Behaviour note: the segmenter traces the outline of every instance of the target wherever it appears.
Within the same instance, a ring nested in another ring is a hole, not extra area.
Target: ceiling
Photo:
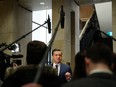
[[[48,9],[52,8],[52,0],[17,0],[21,6],[22,6],[32,11],[39,10]],[[110,1],[112,0],[74,0],[77,4],[82,5],[84,5],[91,4],[105,2]],[[42,2],[46,3],[43,5],[39,4]]]
[[[32,11],[40,10],[47,9],[51,9],[52,7],[51,8],[52,4],[52,0],[18,0],[19,4],[24,7]],[[39,4],[42,3],[43,3],[44,1],[44,4]]]
[[[17,0],[21,6],[22,6],[32,11],[41,10],[51,9],[52,7],[52,0]],[[105,11],[107,15],[104,15],[103,14],[104,14],[103,10],[102,12],[103,13],[99,15],[99,17],[98,17],[99,21],[105,16],[108,16],[106,17],[105,18],[104,20],[103,18],[104,21],[101,20],[100,26],[100,28],[104,31],[111,31],[112,27],[110,24],[112,23],[111,20],[112,22],[111,14],[108,13],[108,10],[110,13],[111,9],[109,10],[104,8],[104,11]],[[74,1],[80,6],[92,4],[99,4],[100,3],[112,1],[113,0],[72,0]],[[45,3],[41,5],[40,3],[43,2]],[[103,22],[104,23],[105,23],[105,28],[104,26]],[[99,8],[101,9],[104,7]],[[102,16],[102,18],[101,17],[101,15],[103,15]],[[99,18],[100,16],[100,18],[101,19],[99,19]]]
[[[83,5],[92,4],[99,3],[111,1],[113,0],[73,0],[76,1],[79,5]]]

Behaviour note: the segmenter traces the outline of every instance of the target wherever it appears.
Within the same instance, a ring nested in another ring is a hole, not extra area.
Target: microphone
[[[49,14],[48,16],[48,21],[47,19],[48,27],[48,33],[51,33],[51,24]]]
[[[63,5],[61,5],[61,10],[60,14],[61,18],[61,27],[63,30],[64,26],[64,22],[65,18],[64,15],[65,17],[65,12],[63,10]]]

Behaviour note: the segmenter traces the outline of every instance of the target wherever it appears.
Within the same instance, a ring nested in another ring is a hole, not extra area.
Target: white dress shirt
[[[61,64],[60,63],[58,64],[53,63],[53,68],[56,68],[56,64],[58,67],[58,73],[57,71],[59,77],[60,69]]]
[[[96,69],[92,70],[89,74],[97,73],[101,72],[106,73],[113,74],[111,70],[105,69]]]

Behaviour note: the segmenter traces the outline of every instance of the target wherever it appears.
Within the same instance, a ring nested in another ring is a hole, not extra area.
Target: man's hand
[[[71,79],[71,73],[67,72],[66,71],[65,76],[67,81],[70,81]]]

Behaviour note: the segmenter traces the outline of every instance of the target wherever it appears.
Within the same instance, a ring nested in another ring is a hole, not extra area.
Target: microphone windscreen
[[[64,15],[65,17],[65,12],[63,10],[63,4],[61,7],[60,17],[61,15],[61,27],[63,30],[64,26],[65,19]]]
[[[65,20],[64,22],[65,18],[63,17],[62,16],[61,24],[61,28],[64,28],[64,24]]]
[[[48,22],[47,20],[48,24],[48,33],[51,33],[51,24],[49,14],[48,16]]]

